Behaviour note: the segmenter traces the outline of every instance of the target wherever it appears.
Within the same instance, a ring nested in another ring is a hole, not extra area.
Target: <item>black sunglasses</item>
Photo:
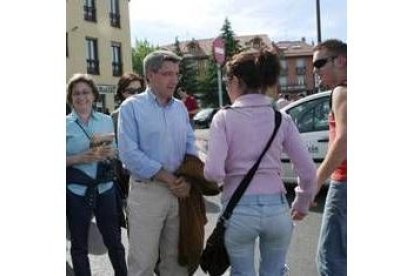
[[[322,68],[328,61],[332,61],[338,56],[332,56],[330,57],[324,58],[317,60],[313,62],[313,67],[317,68],[318,69]]]
[[[141,88],[127,88],[122,92],[132,95],[137,94],[142,92],[144,90]]]

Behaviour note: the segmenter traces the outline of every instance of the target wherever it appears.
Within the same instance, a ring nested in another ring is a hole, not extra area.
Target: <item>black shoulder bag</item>
[[[230,264],[224,241],[225,228],[224,223],[230,218],[235,207],[243,195],[257,170],[263,157],[272,143],[281,123],[281,113],[278,111],[273,109],[275,113],[275,127],[272,134],[263,151],[258,159],[248,172],[241,182],[229,201],[225,210],[218,220],[217,225],[210,236],[207,240],[206,246],[202,253],[200,264],[202,270],[210,275],[215,276],[221,275],[226,271]]]

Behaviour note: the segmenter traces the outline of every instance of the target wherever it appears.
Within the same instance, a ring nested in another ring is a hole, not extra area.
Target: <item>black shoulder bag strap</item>
[[[238,187],[233,194],[225,210],[219,219],[220,222],[223,222],[223,220],[228,220],[232,214],[235,207],[243,195],[252,179],[255,173],[258,168],[263,157],[269,148],[273,141],[276,135],[281,123],[282,117],[280,112],[272,108],[275,114],[275,126],[273,132],[264,149],[260,156],[254,165],[250,169],[241,182]]]
[[[113,169],[114,171],[114,162],[107,162],[99,161],[97,167],[97,171],[96,180],[98,184],[104,182],[115,181],[114,177],[112,175],[114,174]],[[89,140],[91,142],[92,142],[92,138],[91,137],[85,129],[79,122],[80,121],[76,120],[76,124],[80,127]],[[107,172],[110,171],[108,175]]]
[[[90,136],[84,128],[79,122],[78,120],[79,119],[75,120],[75,123],[79,126],[90,141],[91,141],[91,137]]]

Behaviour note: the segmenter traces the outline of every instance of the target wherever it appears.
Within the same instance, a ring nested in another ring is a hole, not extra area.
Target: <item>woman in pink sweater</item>
[[[226,222],[225,243],[229,255],[231,267],[231,275],[254,275],[254,246],[256,238],[260,237],[260,275],[283,275],[285,271],[285,260],[293,229],[293,220],[301,220],[306,216],[315,191],[316,168],[306,148],[294,123],[289,115],[283,114],[279,130],[242,198],[236,206],[230,219]],[[259,157],[273,131],[275,123],[273,106],[264,94],[267,89],[276,87],[280,69],[279,59],[274,53],[263,51],[248,51],[235,55],[226,65],[226,89],[232,104],[230,108],[221,109],[215,116],[211,125],[208,152],[204,172],[206,179],[224,183],[223,188],[222,201],[224,208],[240,182]],[[281,178],[281,160],[282,150],[289,156],[299,177],[295,200],[290,211],[285,195],[286,191]]]

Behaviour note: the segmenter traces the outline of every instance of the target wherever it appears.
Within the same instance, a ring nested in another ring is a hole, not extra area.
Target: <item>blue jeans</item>
[[[261,276],[273,275],[284,275],[286,270],[285,265],[287,251],[290,243],[293,229],[293,223],[291,218],[288,204],[284,194],[275,194],[273,195],[244,195],[235,208],[232,215],[226,224],[225,241],[226,248],[229,256],[231,267],[231,275],[255,275],[254,262],[255,241],[259,236],[260,260],[260,267],[259,272]]]
[[[76,276],[91,275],[90,266],[88,256],[88,239],[89,229],[93,212],[95,215],[98,228],[102,236],[105,245],[108,249],[108,254],[116,276],[127,276],[127,271],[124,247],[121,242],[121,231],[119,223],[119,219],[116,201],[115,187],[112,187],[110,190],[98,195],[95,209],[90,208],[85,202],[83,196],[76,195],[67,189],[66,194],[66,211],[71,240],[71,253],[74,272]]]
[[[347,272],[347,186],[346,182],[339,182],[331,181],[326,200],[322,219],[320,236],[319,240],[317,256],[317,266],[320,276],[346,276]]]

